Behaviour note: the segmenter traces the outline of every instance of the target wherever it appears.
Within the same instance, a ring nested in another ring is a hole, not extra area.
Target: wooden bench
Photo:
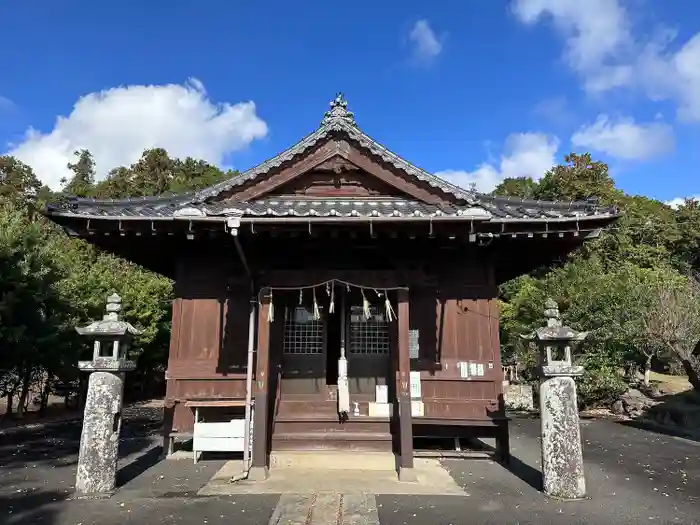
[[[510,460],[510,453],[509,424],[510,418],[504,416],[486,419],[454,418],[456,419],[445,418],[415,417],[412,419],[413,425],[420,425],[424,428],[430,428],[435,430],[420,433],[420,437],[449,438],[454,439],[455,449],[461,449],[460,437],[453,435],[452,428],[464,427],[479,428],[493,435],[496,441],[495,455],[503,464],[508,464]]]
[[[187,441],[192,440],[193,436],[192,432],[170,432],[167,436],[167,456],[174,454],[175,442],[176,440]]]
[[[245,418],[236,418],[226,422],[206,422],[200,420],[199,408],[218,408],[245,407],[245,399],[220,399],[196,400],[192,399],[185,402],[185,406],[195,410],[193,437],[193,458],[195,463],[198,461],[202,452],[243,452],[245,444]],[[251,444],[252,442],[252,429],[251,431]]]

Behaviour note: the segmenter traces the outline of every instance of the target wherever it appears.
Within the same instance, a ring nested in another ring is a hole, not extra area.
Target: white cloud
[[[556,164],[556,155],[559,145],[559,140],[555,137],[540,133],[520,133],[507,136],[500,160],[497,166],[492,163],[483,163],[472,172],[457,170],[446,170],[436,173],[437,176],[447,179],[464,188],[469,188],[473,183],[477,190],[483,192],[492,191],[503,179],[528,176],[538,180],[550,169]]]
[[[427,20],[423,19],[415,22],[409,34],[409,39],[412,44],[414,57],[423,61],[429,61],[435,58],[441,53],[443,45],[438,38]]]
[[[550,18],[566,39],[565,57],[570,67],[583,78],[586,89],[590,92],[603,92],[614,88],[629,87],[640,89],[653,100],[671,100],[677,105],[679,118],[688,121],[700,121],[700,38],[700,31],[683,43],[678,43],[676,32],[662,27],[650,36],[634,30],[629,15],[620,0],[512,0],[511,9],[522,23],[532,25],[545,18]]]
[[[4,97],[5,96],[0,95],[0,110],[5,109],[9,109],[14,107],[14,102],[8,98]]]
[[[39,178],[53,189],[59,188],[61,177],[71,177],[66,165],[74,159],[73,151],[84,148],[90,150],[95,158],[98,178],[104,177],[111,168],[136,162],[145,148],[163,147],[174,157],[192,156],[220,165],[227,154],[245,148],[253,141],[267,136],[267,124],[257,116],[255,103],[249,102],[215,104],[209,99],[203,85],[199,80],[191,79],[183,85],[135,85],[115,88],[83,96],[76,102],[69,116],[58,116],[52,132],[43,133],[31,128],[26,133],[25,140],[11,149],[8,153],[31,165]]]
[[[573,134],[571,141],[573,146],[605,153],[613,157],[628,160],[646,160],[663,154],[674,148],[674,138],[673,129],[668,125],[661,122],[637,123],[631,118],[621,118],[614,120],[604,114],[600,114],[594,123],[583,126]]]
[[[665,202],[669,206],[674,209],[678,209],[681,206],[685,204],[686,200],[700,201],[700,194],[695,196],[685,197],[678,197]]]
[[[578,71],[585,74],[591,74],[611,57],[625,48],[629,40],[626,12],[616,0],[588,0],[584,2],[577,0],[514,0],[511,6],[514,13],[523,23],[531,25],[536,23],[547,16],[551,18],[555,25],[567,38],[566,58],[571,66]]]

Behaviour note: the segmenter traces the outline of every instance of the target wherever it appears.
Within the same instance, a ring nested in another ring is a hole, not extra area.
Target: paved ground
[[[157,419],[142,418],[126,422],[124,427],[119,493],[109,500],[71,500],[79,433],[76,424],[0,434],[0,524],[109,525],[127,523],[163,524],[167,523],[265,525],[283,516],[286,508],[304,509],[311,518],[298,523],[338,524],[337,513],[329,513],[327,509],[343,507],[346,523],[393,525],[492,524],[581,524],[653,523],[686,524],[700,523],[700,444],[629,427],[608,421],[586,421],[582,422],[590,501],[564,502],[548,499],[539,492],[538,420],[515,420],[512,427],[513,465],[510,471],[489,460],[448,460],[443,463],[465,494],[452,496],[366,495],[351,492],[342,497],[328,493],[292,495],[240,495],[224,497],[199,497],[195,494],[224,464],[223,459],[209,458],[196,465],[187,460],[158,461]]]

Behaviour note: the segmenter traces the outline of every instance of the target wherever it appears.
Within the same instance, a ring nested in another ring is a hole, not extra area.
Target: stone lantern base
[[[93,497],[108,496],[115,490],[121,417],[121,410],[124,386],[124,374],[119,372],[105,371],[94,371],[90,376],[85,406],[75,490],[80,495],[89,495]]]
[[[555,376],[543,381],[540,386],[540,395],[543,489],[546,494],[563,499],[579,499],[585,497],[586,491],[580,430],[575,381],[571,376]]]

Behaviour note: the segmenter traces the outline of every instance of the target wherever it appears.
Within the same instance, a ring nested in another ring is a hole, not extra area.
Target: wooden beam
[[[413,441],[410,384],[409,321],[410,317],[409,302],[409,290],[398,290],[398,312],[397,316],[398,330],[398,373],[397,390],[399,422],[399,465],[398,472],[400,481],[417,481],[414,469],[413,454]]]
[[[253,386],[254,403],[254,437],[252,461],[248,479],[255,481],[267,479],[269,475],[269,454],[268,445],[269,427],[268,429],[270,404],[269,397],[269,363],[270,325],[268,318],[270,306],[270,293],[268,289],[263,289],[260,294],[260,301],[258,307],[258,331],[255,374]]]

